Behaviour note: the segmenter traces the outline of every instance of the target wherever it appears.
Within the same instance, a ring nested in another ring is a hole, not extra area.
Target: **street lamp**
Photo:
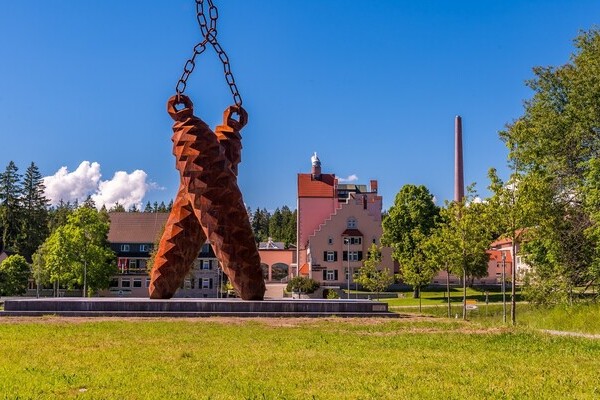
[[[347,299],[350,299],[350,249],[350,238],[346,237],[344,240],[347,245]]]
[[[506,256],[505,251],[499,250],[501,251],[502,259],[502,284],[503,306],[503,322],[506,323],[507,316],[506,293],[506,289],[505,285],[506,279]]]

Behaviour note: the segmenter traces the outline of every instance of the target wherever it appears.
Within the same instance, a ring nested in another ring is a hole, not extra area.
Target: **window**
[[[145,280],[145,287],[148,288],[150,284],[150,279],[148,276]]]
[[[334,262],[337,261],[337,251],[325,251],[324,254],[324,258],[323,256],[324,261],[330,262]]]
[[[328,240],[328,244],[331,245],[333,244],[333,237],[331,236],[329,236]]]
[[[347,221],[347,228],[350,229],[356,229],[357,227],[357,222],[355,218],[353,217],[349,217]]]
[[[202,289],[212,289],[212,278],[203,278],[202,281]]]
[[[139,251],[142,252],[147,252],[148,250],[148,245],[144,244],[141,244],[139,247]]]
[[[211,261],[209,260],[202,260],[202,264],[201,269],[204,270],[210,270],[211,268]]]
[[[346,251],[344,251],[343,254],[343,261],[358,261],[362,260],[363,252],[361,251],[350,251],[349,253]],[[349,254],[349,258],[348,256]]]
[[[202,245],[201,252],[202,253],[209,253],[210,249],[210,245],[209,243],[205,243]]]
[[[372,243],[375,244],[377,244],[377,238],[375,237],[372,238]]]
[[[123,288],[127,288],[131,287],[131,283],[130,279],[121,279],[121,287]]]
[[[137,269],[137,260],[135,259],[130,259],[128,263],[129,270],[130,269]]]
[[[133,281],[133,287],[136,288],[141,288],[142,286],[142,282],[141,278],[134,278]]]
[[[128,244],[123,244],[120,246],[120,250],[123,252],[129,252],[130,250],[130,245]]]
[[[362,237],[349,237],[348,240],[349,240],[351,245],[361,245],[362,243]],[[344,243],[347,244],[347,242]]]
[[[118,280],[113,278],[110,282],[109,285],[110,288],[118,287]]]
[[[338,277],[338,271],[336,270],[323,270],[323,281],[337,281]]]

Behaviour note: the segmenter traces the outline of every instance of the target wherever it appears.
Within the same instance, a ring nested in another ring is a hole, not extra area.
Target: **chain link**
[[[176,92],[178,97],[183,94],[187,86],[187,81],[196,66],[196,57],[201,54],[206,50],[207,44],[210,44],[214,49],[223,65],[226,83],[227,83],[232,94],[234,102],[238,107],[242,107],[242,99],[237,87],[230,65],[229,58],[217,39],[217,30],[218,10],[212,0],[196,0],[196,18],[198,22],[203,40],[194,47],[192,57],[186,61],[183,72],[176,86]],[[208,13],[205,13],[205,6],[208,6]]]

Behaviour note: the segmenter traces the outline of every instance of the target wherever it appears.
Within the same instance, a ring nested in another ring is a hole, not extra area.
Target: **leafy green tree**
[[[50,280],[59,287],[61,283],[68,288],[83,287],[85,295],[96,290],[108,287],[110,278],[117,272],[114,253],[110,249],[107,239],[109,227],[108,214],[99,212],[94,208],[82,206],[69,215],[67,223],[57,228],[44,243],[43,251],[39,253],[41,258],[37,263],[47,269]]]
[[[67,223],[68,217],[74,210],[74,206],[69,202],[65,203],[62,199],[57,206],[50,207],[49,214],[49,221],[48,226],[50,232],[54,232],[58,227],[63,225]]]
[[[151,203],[148,201],[145,206],[144,211],[145,212],[153,212],[153,209]]]
[[[13,161],[10,161],[3,173],[0,173],[0,226],[2,227],[0,248],[17,250],[21,224],[22,208],[21,198],[22,194],[21,176],[18,172],[18,168]]]
[[[274,241],[278,241],[283,240],[283,232],[284,226],[283,215],[278,207],[276,209],[269,219],[268,225],[268,229],[269,235]]]
[[[382,244],[392,247],[392,257],[400,264],[400,275],[403,281],[413,286],[415,298],[420,297],[419,288],[433,277],[431,269],[426,265],[422,247],[422,243],[434,227],[440,210],[433,202],[433,196],[425,186],[405,185],[396,196],[394,204],[389,210],[387,216],[383,221],[383,229]]]
[[[466,292],[467,282],[487,275],[489,257],[487,251],[494,238],[493,228],[489,218],[488,205],[474,201],[477,197],[473,186],[469,186],[465,197],[459,202],[451,202],[441,209],[441,223],[437,226],[435,234],[437,240],[440,245],[440,249],[448,252],[448,256],[442,259],[446,270],[459,273],[462,278],[463,290],[463,318],[466,319]]]
[[[286,291],[290,292],[295,291],[299,291],[303,293],[312,293],[320,287],[319,283],[312,279],[307,277],[302,276],[298,276],[290,279],[286,287]]]
[[[282,220],[283,220],[282,237],[279,239],[286,243],[286,247],[290,245],[296,243],[296,237],[297,215],[297,210],[291,211],[288,206],[284,206],[281,208]]]
[[[37,297],[39,297],[40,291],[41,288],[50,282],[50,272],[45,263],[47,254],[46,241],[39,246],[35,252],[32,257],[32,274],[36,285],[37,291]]]
[[[126,212],[126,211],[123,205],[118,202],[116,202],[114,206],[109,209],[109,212]],[[164,206],[164,203],[161,204]]]
[[[21,232],[19,236],[18,252],[28,260],[31,260],[33,254],[49,234],[49,217],[48,210],[49,200],[44,196],[45,188],[42,177],[37,166],[32,162],[26,171],[23,177],[22,192],[22,211]]]
[[[23,256],[16,254],[8,257],[0,263],[0,296],[11,296],[20,295],[26,293],[30,271],[30,267],[29,265]]]
[[[356,283],[357,283],[371,292],[376,292],[379,299],[379,294],[391,285],[394,280],[393,274],[387,268],[381,268],[381,262],[382,260],[380,248],[376,244],[372,244],[369,250],[369,254],[366,260],[363,261],[363,266],[358,271],[354,279]]]
[[[255,238],[257,242],[263,241],[267,241],[269,237],[269,222],[270,216],[269,212],[265,209],[261,209],[257,208],[253,214],[251,220],[251,224]]]
[[[581,33],[575,40],[575,50],[569,63],[558,67],[534,67],[535,78],[527,83],[535,94],[525,104],[524,114],[500,134],[510,151],[510,160],[518,165],[524,179],[537,187],[538,197],[530,199],[529,204],[535,217],[531,221],[523,247],[526,258],[533,270],[528,293],[540,302],[545,297],[561,302],[572,300],[572,294],[576,287],[598,281],[598,241],[595,233],[598,222],[594,216],[593,201],[595,180],[593,179],[595,164],[600,155],[600,98],[598,94],[600,90],[600,30],[594,29]]]
[[[451,318],[450,283],[450,273],[459,276],[463,273],[461,269],[455,270],[452,269],[462,265],[461,260],[462,254],[455,250],[460,247],[456,239],[456,236],[447,231],[450,227],[445,218],[450,214],[442,210],[436,226],[422,244],[422,248],[425,258],[425,263],[433,270],[444,270],[446,274],[446,287],[447,295],[448,317]]]

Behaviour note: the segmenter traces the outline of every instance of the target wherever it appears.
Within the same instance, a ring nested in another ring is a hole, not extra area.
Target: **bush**
[[[303,293],[312,293],[320,287],[319,283],[314,280],[310,278],[299,276],[301,277],[295,277],[290,280],[287,285],[286,291],[290,292],[295,291],[299,291]]]

